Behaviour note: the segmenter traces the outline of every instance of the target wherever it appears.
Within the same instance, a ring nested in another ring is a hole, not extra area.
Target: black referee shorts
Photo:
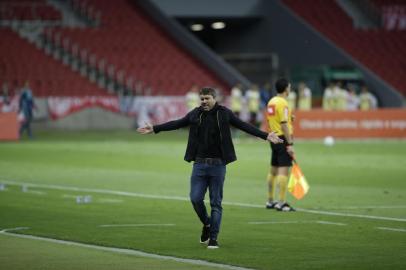
[[[284,142],[278,144],[270,143],[272,152],[271,164],[272,166],[283,167],[288,167],[292,166],[292,158],[286,150],[287,144],[286,140],[284,136],[279,136],[280,138],[284,140]]]

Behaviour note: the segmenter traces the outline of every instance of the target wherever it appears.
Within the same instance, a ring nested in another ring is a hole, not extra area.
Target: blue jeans
[[[191,178],[191,183],[190,198],[195,211],[201,221],[205,225],[210,225],[210,239],[217,239],[220,227],[222,215],[222,208],[223,188],[226,171],[226,165],[212,165],[201,163],[194,163]],[[209,218],[204,202],[204,198],[208,187],[209,192],[211,211],[211,215]]]

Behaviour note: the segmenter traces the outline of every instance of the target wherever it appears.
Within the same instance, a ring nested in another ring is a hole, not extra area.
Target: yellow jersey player
[[[186,99],[186,103],[188,110],[189,111],[190,111],[197,107],[199,107],[200,103],[200,99],[199,94],[198,95],[199,90],[198,86],[194,85],[193,85],[189,92],[188,91],[185,97]]]
[[[243,99],[243,94],[241,88],[242,87],[241,84],[237,83],[231,90],[231,109],[237,117],[240,117],[241,109],[242,111]]]
[[[292,160],[294,155],[293,142],[293,132],[291,111],[288,105],[287,99],[292,85],[284,78],[278,80],[275,84],[277,95],[268,102],[267,109],[267,118],[270,130],[276,133],[285,142],[278,145],[271,143],[272,156],[271,161],[271,167],[267,177],[268,183],[268,201],[266,204],[266,209],[275,209],[279,211],[295,211],[286,201],[286,197],[288,181],[288,176],[289,170],[292,165]],[[279,188],[279,193],[278,200],[276,200],[276,189]]]
[[[304,110],[306,111],[311,110],[312,106],[312,94],[310,89],[304,82],[300,82],[298,88],[299,88],[299,92],[298,109],[300,110]]]

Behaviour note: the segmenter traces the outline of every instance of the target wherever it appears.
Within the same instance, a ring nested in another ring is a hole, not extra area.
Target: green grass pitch
[[[333,147],[324,146],[321,141],[298,141],[295,145],[298,161],[310,185],[309,194],[300,202],[289,196],[289,202],[300,210],[293,213],[281,213],[263,208],[266,198],[266,176],[269,165],[269,145],[261,140],[243,136],[235,144],[238,160],[228,166],[225,185],[223,221],[219,238],[220,250],[209,250],[198,243],[201,227],[188,199],[191,164],[182,161],[188,133],[182,131],[143,136],[130,132],[63,132],[39,133],[36,140],[13,143],[0,143],[0,183],[5,184],[5,190],[0,190],[0,230],[19,227],[28,227],[12,233],[29,235],[92,245],[141,251],[149,253],[256,269],[406,269],[406,141],[399,140],[383,141],[337,141]],[[0,269],[210,269],[214,267],[122,254],[18,237],[0,232]],[[91,195],[91,204],[76,204],[76,196]],[[30,184],[23,192],[23,183]]]

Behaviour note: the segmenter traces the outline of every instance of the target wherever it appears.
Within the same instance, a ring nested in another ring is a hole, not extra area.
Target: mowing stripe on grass
[[[377,229],[391,231],[402,232],[406,232],[406,229],[397,228],[381,227],[376,227]]]
[[[115,253],[131,255],[142,257],[151,258],[161,260],[168,260],[183,263],[195,265],[199,265],[220,268],[220,269],[241,270],[253,270],[253,269],[224,264],[209,262],[209,261],[189,259],[182,258],[171,256],[160,255],[136,250],[110,247],[93,245],[89,244],[85,244],[71,241],[61,240],[50,238],[40,237],[31,235],[11,233],[7,231],[14,231],[17,229],[22,229],[23,227],[18,228],[10,229],[3,229],[0,233],[3,234],[20,238],[39,240],[54,243],[65,245],[75,246],[98,250],[106,251]]]
[[[98,202],[103,203],[121,203],[125,202],[123,200],[113,199],[102,198],[98,200]]]
[[[40,188],[62,190],[67,190],[81,192],[88,192],[104,194],[118,195],[136,197],[154,199],[163,199],[172,200],[189,201],[189,198],[177,196],[154,195],[130,192],[118,191],[102,189],[95,189],[74,187],[57,185],[39,184],[29,183],[14,181],[4,180],[0,180],[3,184],[16,185],[22,185],[35,187]],[[323,215],[350,217],[369,219],[382,220],[391,221],[406,222],[406,218],[398,218],[377,216],[365,215],[348,213],[344,213],[325,211],[315,210],[309,209],[297,208],[298,211],[308,213]],[[232,202],[223,202],[223,205],[227,205],[247,207],[258,208],[264,208],[264,205],[260,205],[244,203]]]
[[[29,191],[25,191],[23,192],[39,195],[46,195],[46,192],[39,191],[33,190],[27,190]]]
[[[176,224],[103,224],[105,225],[100,225],[97,227],[142,227],[159,226],[176,226]]]
[[[72,198],[76,199],[77,197],[77,195],[64,194],[63,193],[62,198]]]
[[[47,192],[34,190],[29,190],[27,186],[26,185],[22,185],[22,187],[21,191],[25,193],[29,193],[39,195],[45,195],[46,193]]]

